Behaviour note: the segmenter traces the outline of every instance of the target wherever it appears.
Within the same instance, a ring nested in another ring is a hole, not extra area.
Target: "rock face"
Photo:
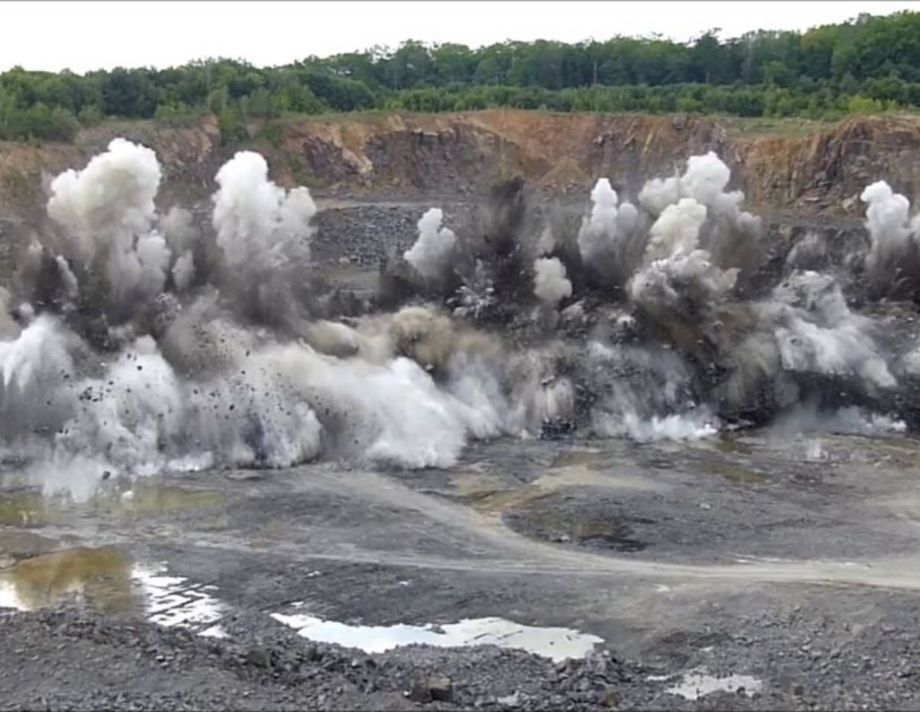
[[[495,181],[517,174],[544,192],[586,194],[597,177],[608,177],[615,188],[633,197],[646,178],[674,174],[689,156],[713,149],[730,165],[738,187],[747,193],[747,204],[762,213],[858,215],[862,206],[854,198],[866,184],[881,178],[913,200],[920,191],[920,118],[911,116],[857,117],[826,128],[806,122],[790,124],[796,135],[753,131],[737,120],[698,117],[545,113],[510,110],[494,110],[455,114],[361,114],[329,120],[282,119],[274,123],[271,143],[260,125],[252,124],[250,147],[265,153],[276,180],[284,185],[307,184],[315,193],[359,198],[479,195]],[[223,147],[215,120],[208,118],[191,128],[164,128],[150,122],[114,123],[82,132],[74,144],[31,145],[0,143],[0,217],[30,218],[41,213],[43,176],[81,165],[116,135],[142,142],[156,150],[165,171],[164,200],[207,196],[214,188],[213,175],[235,149]]]

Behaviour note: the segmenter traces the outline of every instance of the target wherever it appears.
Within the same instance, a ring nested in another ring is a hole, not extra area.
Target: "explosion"
[[[539,219],[519,182],[498,190],[476,224],[448,229],[442,209],[432,208],[418,222],[418,241],[383,270],[390,292],[348,314],[310,257],[316,206],[307,188],[287,190],[271,182],[263,156],[240,151],[217,172],[209,223],[177,205],[162,215],[155,206],[162,170],[152,150],[119,138],[80,171],[66,171],[52,181],[47,209],[53,224],[24,249],[12,291],[0,294],[0,454],[41,478],[54,470],[54,482],[93,482],[111,470],[131,475],[216,467],[287,467],[326,456],[408,468],[451,466],[469,440],[501,436],[548,437],[570,432],[637,439],[704,437],[727,425],[769,421],[805,407],[852,413],[883,411],[914,421],[913,411],[894,392],[920,374],[914,352],[886,341],[878,319],[853,311],[844,292],[845,272],[855,264],[869,280],[869,294],[913,296],[918,278],[916,227],[907,200],[879,181],[866,189],[868,242],[865,253],[825,272],[808,270],[829,255],[814,233],[791,251],[779,273],[765,271],[762,222],[742,209],[743,193],[729,190],[730,170],[714,153],[689,158],[683,175],[649,180],[632,202],[620,197],[606,178],[598,180],[576,232],[551,219]],[[755,280],[768,285],[755,296],[746,288]]]

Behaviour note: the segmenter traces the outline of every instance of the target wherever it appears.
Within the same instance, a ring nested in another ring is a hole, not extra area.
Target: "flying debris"
[[[894,391],[920,378],[917,343],[889,339],[879,319],[852,308],[846,291],[859,283],[853,264],[868,277],[868,296],[915,296],[918,282],[917,229],[908,201],[880,181],[865,190],[868,237],[865,252],[835,263],[814,234],[777,266],[762,259],[765,236],[761,220],[742,209],[744,194],[729,190],[731,171],[714,153],[690,157],[682,174],[649,180],[633,201],[618,194],[605,177],[597,181],[578,226],[541,218],[521,180],[499,186],[477,221],[445,224],[445,212],[435,207],[420,216],[416,244],[387,263],[383,276],[390,293],[347,315],[311,258],[315,204],[307,187],[286,190],[271,181],[262,155],[241,151],[219,169],[208,221],[177,205],[161,215],[156,204],[162,171],[154,151],[118,138],[79,171],[66,171],[51,182],[47,212],[53,223],[22,252],[13,290],[0,296],[0,456],[20,460],[28,472],[53,487],[95,482],[111,470],[137,475],[215,467],[284,467],[326,456],[411,468],[451,465],[472,438],[549,436],[572,432],[638,440],[706,437],[727,426],[785,417],[806,406],[818,413],[870,414],[873,423],[918,424],[917,408]]]

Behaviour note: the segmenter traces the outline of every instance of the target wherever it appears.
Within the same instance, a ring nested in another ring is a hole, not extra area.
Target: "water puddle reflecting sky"
[[[132,563],[121,553],[114,549],[77,547],[25,559],[0,574],[0,608],[29,611],[71,602],[109,613],[140,614],[158,625],[185,627],[207,635],[222,636],[223,632],[216,623],[225,615],[225,606],[210,593],[210,587],[192,583],[182,577],[168,575],[165,564]]]
[[[580,658],[592,651],[596,644],[604,642],[602,638],[571,629],[550,627],[531,627],[500,618],[465,619],[453,624],[419,626],[402,624],[383,626],[350,625],[305,614],[286,614],[274,613],[272,618],[297,630],[301,636],[317,642],[333,643],[362,650],[368,653],[380,653],[402,646],[420,644],[441,647],[459,647],[481,645],[494,645],[499,647],[520,649],[559,661],[568,658]]]

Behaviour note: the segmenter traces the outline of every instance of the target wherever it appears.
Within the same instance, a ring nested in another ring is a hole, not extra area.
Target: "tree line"
[[[439,112],[505,107],[574,111],[725,114],[748,117],[781,117],[836,118],[848,114],[920,107],[920,12],[903,12],[885,16],[862,15],[849,22],[818,27],[802,32],[757,31],[721,41],[717,27],[684,44],[659,37],[625,37],[569,44],[551,41],[506,42],[475,49],[457,44],[428,45],[411,40],[394,49],[380,47],[322,58],[311,56],[287,66],[257,68],[243,61],[224,59],[199,61],[165,69],[117,69],[80,74],[30,71],[18,67],[0,74],[0,139],[71,140],[79,128],[110,118],[153,119],[169,125],[186,124],[210,112],[218,117],[222,135],[229,143],[244,138],[249,119],[376,109]]]

